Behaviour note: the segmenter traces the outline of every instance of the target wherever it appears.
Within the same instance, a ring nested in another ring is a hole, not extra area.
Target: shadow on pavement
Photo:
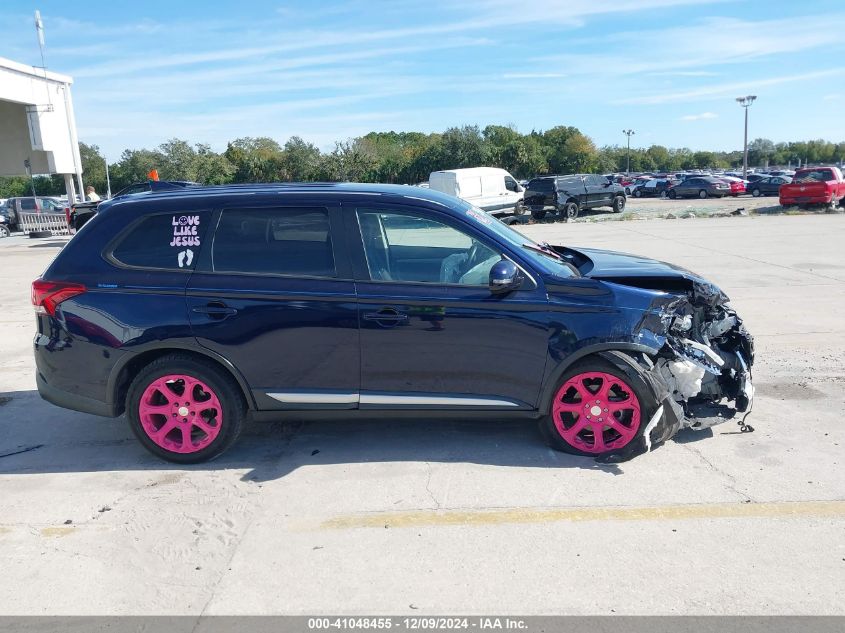
[[[423,420],[389,419],[294,422],[254,422],[247,424],[239,440],[220,458],[203,464],[184,466],[161,461],[144,450],[130,430],[125,418],[109,419],[61,409],[46,402],[34,390],[0,393],[0,475],[43,473],[75,473],[121,471],[178,471],[248,469],[241,479],[260,482],[282,478],[301,466],[377,462],[429,462],[482,464],[507,467],[574,468],[605,472],[612,475],[624,474],[621,465],[596,464],[592,459],[552,451],[544,444],[535,422],[516,420]]]

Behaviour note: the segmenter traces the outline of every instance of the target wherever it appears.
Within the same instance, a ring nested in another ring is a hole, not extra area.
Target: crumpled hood
[[[582,276],[641,288],[671,292],[692,292],[695,298],[711,305],[727,302],[729,298],[719,287],[699,275],[677,265],[642,256],[600,249],[551,246],[554,250],[563,256],[576,267]]]

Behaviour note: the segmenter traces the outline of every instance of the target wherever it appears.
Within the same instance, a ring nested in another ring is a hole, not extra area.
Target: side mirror
[[[495,263],[491,269],[489,275],[489,289],[492,294],[504,294],[518,289],[522,282],[522,276],[517,266],[509,260],[504,259]]]

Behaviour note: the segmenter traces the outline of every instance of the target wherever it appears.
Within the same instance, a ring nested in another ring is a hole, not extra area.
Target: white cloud
[[[602,53],[571,53],[538,57],[535,61],[546,64],[553,63],[565,68],[571,74],[604,74],[613,73],[628,76],[644,73],[667,73],[699,69],[703,72],[711,72],[713,66],[744,63],[780,54],[794,55],[801,51],[841,44],[841,34],[830,28],[831,24],[845,22],[845,13],[801,16],[797,18],[747,21],[730,18],[711,18],[692,25],[649,31],[631,31],[607,35],[603,40],[606,44]],[[592,44],[594,40],[574,40],[567,43],[572,48]],[[647,57],[631,57],[631,51],[648,51]]]
[[[567,75],[563,73],[550,73],[506,73],[502,75],[502,78],[507,79],[531,79],[554,78],[565,78]]]
[[[617,104],[631,104],[652,105],[676,102],[711,100],[737,96],[741,94],[748,94],[747,90],[794,82],[807,81],[839,75],[845,73],[845,69],[841,68],[824,70],[796,75],[783,76],[753,81],[737,82],[705,86],[696,89],[684,91],[675,91],[628,98],[617,101]]]
[[[687,115],[680,117],[680,120],[685,121],[694,121],[701,120],[714,119],[718,117],[717,113],[709,112],[703,112],[705,113],[697,114]]]

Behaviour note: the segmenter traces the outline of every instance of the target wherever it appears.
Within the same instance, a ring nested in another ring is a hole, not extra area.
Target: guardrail
[[[19,227],[26,233],[41,232],[48,231],[53,235],[69,235],[69,228],[65,214],[45,213],[27,213],[19,212]]]

